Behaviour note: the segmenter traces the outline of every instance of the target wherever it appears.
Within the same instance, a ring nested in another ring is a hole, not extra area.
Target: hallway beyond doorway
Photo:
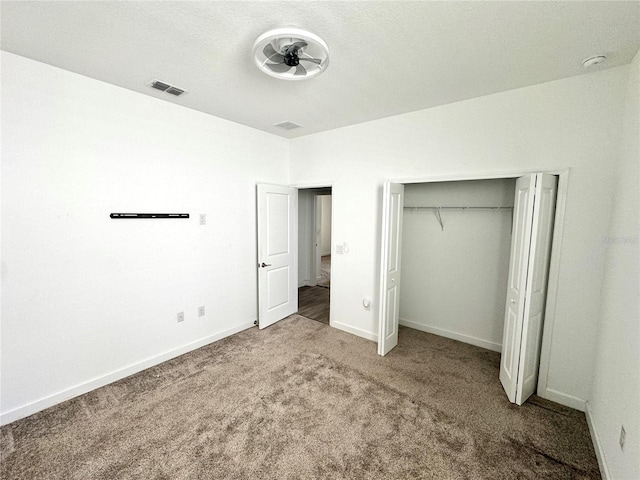
[[[331,255],[326,255],[321,257],[321,277],[316,286],[304,286],[298,289],[298,314],[317,321],[329,325],[330,297]]]
[[[298,315],[329,325],[329,319],[330,289],[319,286],[305,286],[298,289]]]
[[[326,255],[321,257],[321,274],[320,272],[321,279],[317,281],[317,285],[321,287],[330,288],[331,272],[331,255]]]

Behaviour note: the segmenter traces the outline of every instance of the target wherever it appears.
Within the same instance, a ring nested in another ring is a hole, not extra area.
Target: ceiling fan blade
[[[306,69],[300,64],[299,63],[296,67],[296,71],[295,71],[294,75],[298,76],[301,75],[306,75],[307,73]]]
[[[299,58],[299,61],[307,61],[312,62],[319,65],[321,64],[321,60],[320,59],[310,58]]]
[[[284,63],[265,63],[265,67],[266,66],[271,70],[278,73],[282,73],[287,71],[293,68],[289,66]]]
[[[269,43],[264,47],[263,51],[264,55],[269,59],[277,63],[282,63],[284,60],[284,56],[276,51],[270,43]]]
[[[296,51],[307,46],[308,45],[306,42],[300,41],[287,46],[286,49],[287,53],[289,53],[293,51]]]

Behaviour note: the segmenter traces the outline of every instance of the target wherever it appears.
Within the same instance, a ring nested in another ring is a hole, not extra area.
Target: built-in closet
[[[401,251],[402,288],[400,294],[399,324],[497,351],[501,351],[510,252],[515,179],[484,180],[406,184],[404,191],[403,228]]]
[[[539,370],[559,176],[546,173],[535,173],[512,178],[400,184],[385,182],[383,193],[378,353],[384,356],[398,344],[398,324],[501,352],[500,380],[509,399],[521,405],[536,389]]]

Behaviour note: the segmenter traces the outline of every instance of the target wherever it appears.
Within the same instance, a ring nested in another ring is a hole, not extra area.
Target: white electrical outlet
[[[625,441],[626,433],[624,427],[625,426],[621,426],[619,442],[621,450],[624,450]]]
[[[177,321],[179,322],[183,322],[184,320],[184,312],[179,312],[177,315]]]
[[[336,254],[344,254],[344,246],[341,244],[336,244]]]
[[[199,306],[198,309],[198,316],[200,316],[201,317],[205,315],[205,306]]]
[[[201,225],[205,225],[206,223],[206,214],[200,214],[199,217],[199,224]]]

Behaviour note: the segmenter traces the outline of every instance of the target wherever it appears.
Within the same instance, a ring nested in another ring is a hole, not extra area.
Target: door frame
[[[580,410],[584,409],[583,401],[560,395],[548,387],[548,379],[551,350],[551,343],[555,320],[562,248],[562,241],[564,233],[565,215],[569,178],[571,169],[567,167],[561,168],[540,168],[529,170],[522,170],[466,174],[454,174],[419,177],[390,178],[384,181],[404,184],[431,183],[452,181],[483,180],[513,178],[539,173],[545,173],[558,176],[556,205],[547,290],[545,306],[545,317],[543,329],[537,390],[539,396]]]
[[[314,203],[314,230],[316,242],[313,247],[313,268],[312,270],[314,285],[317,285],[321,268],[321,260],[322,256],[321,242],[323,218],[322,207],[321,201],[319,197],[328,196],[332,197],[330,202],[333,209],[333,198],[331,193],[313,193]],[[332,249],[331,247],[332,243],[332,238],[330,238],[330,251],[329,255],[331,255]]]
[[[332,202],[331,230],[332,234],[331,241],[331,254],[332,258],[331,273],[330,302],[329,326],[334,327],[334,298],[333,289],[335,277],[336,277],[334,265],[334,246],[336,242],[334,241],[335,223],[335,216],[333,213],[335,202],[335,195],[336,181],[321,181],[319,182],[302,182],[289,184],[290,187],[298,188],[298,191],[303,190],[314,189],[331,188]],[[314,217],[315,215],[315,204],[318,195],[314,195]],[[316,275],[314,261],[313,275]],[[296,270],[298,270],[298,263],[296,263]],[[317,220],[318,219],[314,219],[314,225]]]

